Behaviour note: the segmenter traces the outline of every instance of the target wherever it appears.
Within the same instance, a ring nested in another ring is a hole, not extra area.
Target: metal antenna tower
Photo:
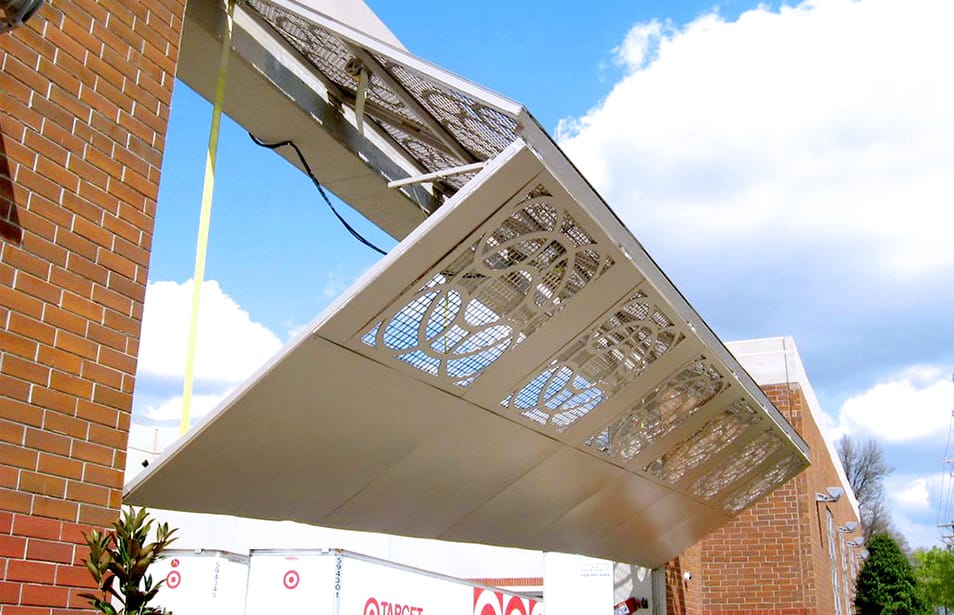
[[[954,544],[954,409],[951,413],[951,424],[948,436],[943,462],[937,523],[942,540],[948,544]],[[954,373],[951,378],[954,380]]]

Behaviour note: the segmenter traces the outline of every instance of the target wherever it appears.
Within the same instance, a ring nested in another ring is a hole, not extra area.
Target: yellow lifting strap
[[[180,435],[186,434],[190,425],[190,411],[193,388],[200,302],[206,261],[214,184],[216,159],[227,71],[232,41],[234,0],[225,0],[226,14],[226,27],[223,38],[208,145],[196,249],[191,312],[183,390],[182,413],[180,424]]]

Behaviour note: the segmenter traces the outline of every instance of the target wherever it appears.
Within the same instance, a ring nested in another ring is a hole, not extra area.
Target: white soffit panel
[[[163,508],[293,520],[338,527],[538,549],[572,551],[614,560],[658,566],[809,465],[804,444],[609,211],[561,156],[539,154],[519,137],[263,369],[127,489],[129,502]]]

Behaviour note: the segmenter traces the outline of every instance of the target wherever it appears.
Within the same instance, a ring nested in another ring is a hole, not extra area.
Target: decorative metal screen
[[[450,131],[467,150],[474,153],[479,159],[490,159],[507,147],[516,137],[516,121],[511,117],[476,101],[462,92],[441,86],[400,64],[378,56],[378,61],[418,100],[423,104],[440,123]]]
[[[794,456],[788,456],[776,463],[763,474],[758,475],[741,489],[726,500],[723,506],[724,510],[731,514],[735,514],[773,489],[781,484],[804,467],[804,460]]]
[[[459,166],[478,160],[489,160],[498,154],[517,138],[517,120],[456,89],[418,72],[382,54],[360,49],[370,66],[356,53],[358,47],[340,35],[269,0],[248,0],[248,4],[331,83],[353,101],[358,94],[361,69],[369,75],[366,91],[365,114],[423,167],[431,172]],[[465,174],[442,179],[443,183],[456,190],[465,184],[474,175]],[[455,143],[448,144],[444,135],[436,133],[432,128],[436,121]],[[410,96],[418,105],[409,104]]]
[[[637,291],[629,299],[618,306],[602,322],[580,336],[542,371],[533,375],[500,403],[542,425],[548,425],[560,433],[634,380],[646,367],[685,338],[670,318],[641,291]]]
[[[764,461],[782,445],[782,438],[774,432],[768,430],[756,438],[745,447],[738,456],[697,480],[690,486],[689,491],[702,499],[709,500],[730,486]]]
[[[634,457],[651,441],[667,434],[698,411],[727,385],[725,378],[704,356],[700,356],[687,367],[655,389],[632,408],[619,417],[606,429],[590,437],[586,442],[587,446],[627,463]]]
[[[643,468],[645,472],[659,479],[672,484],[676,483],[689,471],[695,468],[732,443],[748,429],[760,421],[760,414],[749,404],[743,400],[739,400],[707,423],[691,436],[678,444],[658,459]]]
[[[401,298],[361,337],[364,343],[439,379],[461,386],[469,385],[507,350],[520,343],[557,312],[579,291],[615,264],[612,258],[553,196],[541,185],[516,200],[509,208],[510,214],[497,226],[468,245],[457,250],[445,265],[417,284],[414,292]]]

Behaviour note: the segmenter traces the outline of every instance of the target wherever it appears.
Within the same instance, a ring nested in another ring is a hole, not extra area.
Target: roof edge
[[[805,397],[812,417],[821,432],[828,454],[856,515],[860,516],[859,506],[834,445],[825,430],[827,416],[822,409],[808,376],[792,335],[725,342],[728,348],[759,385],[784,384],[796,383],[800,386]]]

